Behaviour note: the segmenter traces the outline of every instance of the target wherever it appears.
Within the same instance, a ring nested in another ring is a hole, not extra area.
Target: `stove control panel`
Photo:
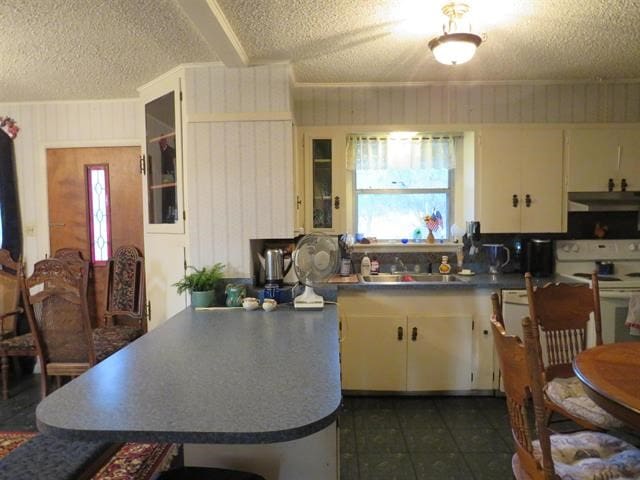
[[[633,239],[631,240],[560,240],[556,241],[556,257],[559,262],[567,261],[602,260],[640,260],[640,239]]]

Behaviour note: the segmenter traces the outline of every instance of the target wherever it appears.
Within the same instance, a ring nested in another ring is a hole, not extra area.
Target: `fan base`
[[[294,300],[294,308],[300,310],[304,309],[305,310],[311,310],[315,309],[319,310],[323,309],[324,305],[324,301],[321,299],[320,301],[316,302],[300,301],[299,302],[297,298],[295,299]]]

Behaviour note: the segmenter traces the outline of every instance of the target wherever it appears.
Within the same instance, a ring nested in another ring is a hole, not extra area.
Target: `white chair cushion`
[[[640,451],[623,440],[601,432],[583,431],[571,434],[560,434],[551,436],[551,449],[556,473],[562,480],[597,480],[636,479],[640,478]],[[533,441],[534,455],[540,464],[543,462],[538,440]]]
[[[550,401],[560,406],[568,412],[576,417],[582,418],[592,423],[605,429],[613,429],[622,427],[623,423],[594,403],[587,395],[580,380],[576,377],[568,378],[556,378],[549,382],[545,386],[545,393]]]

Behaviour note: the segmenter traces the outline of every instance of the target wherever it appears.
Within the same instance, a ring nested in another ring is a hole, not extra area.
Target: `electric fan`
[[[337,238],[322,234],[310,234],[303,237],[298,243],[292,255],[294,270],[300,283],[305,286],[304,293],[294,298],[294,309],[322,309],[324,305],[323,297],[314,292],[313,286],[326,281],[337,271],[339,264],[339,250]]]

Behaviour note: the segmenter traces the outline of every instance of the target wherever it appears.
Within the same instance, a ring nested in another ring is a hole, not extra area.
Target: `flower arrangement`
[[[434,211],[433,213],[424,217],[424,220],[428,230],[430,231],[427,237],[427,243],[435,243],[435,238],[432,231],[437,231],[443,224],[442,214],[438,211]]]

